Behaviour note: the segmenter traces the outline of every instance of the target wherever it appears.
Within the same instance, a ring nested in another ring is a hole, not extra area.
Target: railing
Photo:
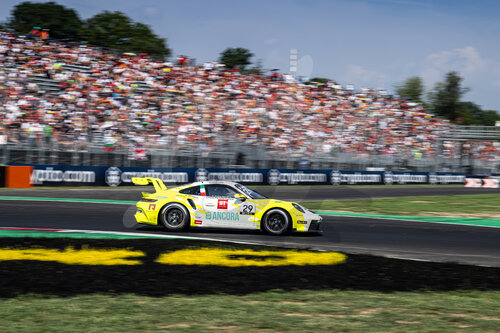
[[[500,141],[500,126],[451,126],[450,128],[443,130],[440,136],[442,140],[465,141]]]
[[[495,150],[490,155],[480,156],[457,154],[460,156],[447,156],[437,153],[432,156],[424,156],[403,154],[355,153],[336,150],[331,152],[321,152],[319,143],[308,156],[292,151],[271,149],[246,142],[230,135],[209,144],[203,142],[179,141],[177,137],[167,137],[154,143],[138,144],[131,140],[120,140],[111,148],[106,147],[104,133],[95,133],[91,135],[77,134],[55,134],[48,136],[41,134],[29,134],[22,130],[12,129],[7,132],[8,137],[7,144],[1,144],[6,140],[0,140],[0,164],[15,163],[94,166],[112,166],[164,167],[171,168],[177,167],[232,168],[308,169],[365,170],[372,168],[396,171],[406,171],[427,172],[436,171],[477,173],[500,173],[500,157]]]

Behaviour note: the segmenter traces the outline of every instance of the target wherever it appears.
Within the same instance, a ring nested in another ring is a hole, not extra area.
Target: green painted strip
[[[83,230],[52,231],[34,230],[18,230],[0,229],[0,238],[4,237],[19,238],[25,237],[42,238],[58,238],[99,239],[154,239],[171,239],[212,240],[196,237],[181,236],[158,234],[143,234],[128,232],[123,232]]]
[[[42,231],[20,230],[0,230],[0,238],[21,238],[25,237],[38,238],[67,238],[90,239],[126,239],[149,238],[154,238],[156,237],[136,235],[138,236],[131,235],[109,234],[92,233],[78,232],[46,232]]]
[[[96,199],[74,198],[60,198],[38,197],[32,197],[10,196],[0,196],[0,200],[26,201],[42,201],[65,202],[73,202],[92,203],[117,204],[130,205],[134,205],[138,202],[136,201],[112,200],[104,199]]]
[[[491,227],[500,227],[500,219],[496,218],[476,218],[454,217],[439,217],[417,216],[405,216],[389,215],[377,214],[355,213],[344,212],[324,211],[315,211],[315,213],[322,215],[345,216],[351,217],[370,218],[386,219],[411,221],[422,222],[443,223],[478,226]]]

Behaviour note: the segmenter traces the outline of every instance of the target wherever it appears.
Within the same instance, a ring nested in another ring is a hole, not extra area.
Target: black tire
[[[264,216],[261,223],[262,230],[269,234],[274,235],[283,235],[289,232],[291,225],[291,220],[287,213],[281,209],[275,208],[268,211]]]
[[[190,220],[190,216],[188,210],[182,204],[176,203],[168,204],[161,209],[159,216],[159,220],[162,226],[169,231],[180,231],[186,228],[189,224]]]

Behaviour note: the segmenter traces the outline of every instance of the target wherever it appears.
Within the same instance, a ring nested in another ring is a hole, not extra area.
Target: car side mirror
[[[234,198],[239,199],[242,201],[246,201],[246,197],[243,195],[238,193],[234,195]]]

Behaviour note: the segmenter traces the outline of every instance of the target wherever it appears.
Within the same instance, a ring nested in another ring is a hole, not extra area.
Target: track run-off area
[[[408,218],[392,218],[371,216],[359,214],[343,215],[332,215],[328,212],[322,212],[324,220],[321,233],[307,234],[295,234],[279,237],[265,235],[258,231],[241,231],[214,229],[210,230],[204,229],[172,234],[165,231],[160,227],[145,226],[134,223],[132,215],[135,211],[135,202],[140,199],[143,187],[96,189],[83,188],[61,189],[0,190],[0,228],[68,229],[72,230],[99,231],[156,237],[168,237],[175,236],[280,247],[368,254],[408,259],[442,262],[451,262],[485,266],[500,267],[500,227],[493,225],[469,224],[452,221],[419,221]],[[381,187],[283,186],[279,187],[253,187],[266,196],[284,200],[305,201],[383,198],[410,196],[489,194],[499,194],[499,189],[477,189],[452,186],[422,187],[389,186]]]

